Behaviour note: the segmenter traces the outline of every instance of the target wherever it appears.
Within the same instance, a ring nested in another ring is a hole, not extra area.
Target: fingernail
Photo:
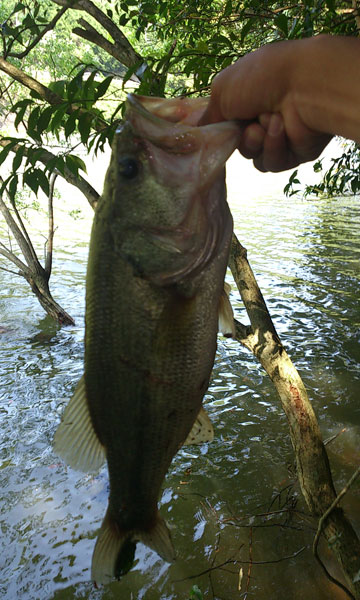
[[[276,137],[278,136],[283,132],[284,128],[283,124],[283,120],[280,114],[279,113],[275,113],[271,116],[267,132],[268,135],[272,137]]]

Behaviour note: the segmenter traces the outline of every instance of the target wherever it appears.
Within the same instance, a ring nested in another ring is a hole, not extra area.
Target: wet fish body
[[[215,355],[219,304],[222,293],[232,231],[232,220],[225,198],[224,163],[236,146],[237,134],[236,124],[225,123],[197,128],[198,115],[204,108],[200,101],[186,102],[130,97],[128,104],[127,118],[121,130],[115,137],[110,165],[106,176],[104,190],[96,210],[91,237],[86,290],[85,371],[55,437],[55,448],[75,469],[96,470],[106,458],[109,472],[110,490],[108,509],[94,550],[92,576],[98,583],[107,582],[126,571],[131,566],[136,540],[140,540],[170,562],[175,556],[168,528],[159,513],[157,505],[162,484],[173,457],[184,442],[208,440],[212,438],[212,427],[202,408],[202,399],[207,389]]]

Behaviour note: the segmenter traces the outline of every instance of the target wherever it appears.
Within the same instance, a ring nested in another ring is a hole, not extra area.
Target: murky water
[[[231,600],[240,599],[342,599],[346,596],[327,581],[310,553],[315,524],[308,516],[294,477],[293,458],[286,420],[274,389],[255,359],[236,342],[219,338],[217,358],[206,402],[217,435],[213,444],[188,448],[177,454],[163,488],[161,512],[170,525],[179,560],[171,567],[139,543],[134,569],[120,581],[96,590],[90,579],[90,563],[96,535],[106,509],[108,490],[106,468],[95,476],[81,475],[66,467],[52,452],[52,439],[63,410],[82,371],[83,345],[84,283],[89,221],[79,224],[73,240],[60,232],[52,283],[53,295],[76,320],[76,327],[59,329],[46,317],[22,280],[0,270],[0,326],[8,330],[0,334],[0,491],[1,528],[0,549],[0,597],[5,599],[43,600],[54,599],[189,600],[192,586],[197,585],[206,599]],[[237,234],[245,247],[280,335],[306,383],[325,438],[340,434],[327,447],[338,492],[350,477],[360,461],[360,355],[359,306],[360,252],[360,200],[300,201],[264,197],[245,204],[232,199]],[[342,503],[360,535],[360,484],[355,484]],[[247,320],[234,286],[231,297],[239,320]],[[335,575],[339,575],[325,547],[321,546],[323,559]]]

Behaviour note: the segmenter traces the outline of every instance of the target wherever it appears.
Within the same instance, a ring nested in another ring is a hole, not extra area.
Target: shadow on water
[[[0,412],[1,430],[0,453],[1,523],[0,554],[0,597],[8,599],[40,600],[57,599],[188,600],[192,585],[198,585],[206,599],[231,600],[245,597],[257,600],[285,597],[292,599],[344,600],[344,594],[327,581],[310,553],[315,524],[307,514],[296,481],[286,419],[272,385],[255,359],[234,341],[219,338],[217,358],[205,403],[217,433],[213,444],[182,449],[175,458],[163,489],[161,512],[171,526],[178,559],[171,567],[148,549],[138,543],[135,568],[120,581],[98,590],[89,580],[91,557],[97,532],[107,505],[108,483],[105,469],[95,476],[78,474],[65,466],[53,453],[51,444],[60,416],[82,372],[84,295],[86,249],[82,238],[76,247],[64,244],[54,269],[53,293],[76,319],[76,327],[60,329],[44,315],[21,281],[2,271],[0,303]],[[359,268],[360,206],[357,200],[291,203],[287,200],[259,199],[247,205],[233,205],[237,236],[246,248],[278,331],[306,383],[325,438],[339,434],[327,447],[337,490],[343,486],[359,463],[360,414],[359,409]],[[357,483],[342,502],[355,526],[360,530],[360,489]],[[239,320],[247,321],[234,286],[231,297]],[[324,546],[321,554],[334,575],[340,576]]]

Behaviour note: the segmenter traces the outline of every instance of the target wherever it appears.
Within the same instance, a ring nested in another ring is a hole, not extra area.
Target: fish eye
[[[126,179],[134,179],[138,175],[139,171],[139,164],[137,160],[127,157],[129,158],[124,158],[119,160],[118,164],[119,170],[119,174]]]

